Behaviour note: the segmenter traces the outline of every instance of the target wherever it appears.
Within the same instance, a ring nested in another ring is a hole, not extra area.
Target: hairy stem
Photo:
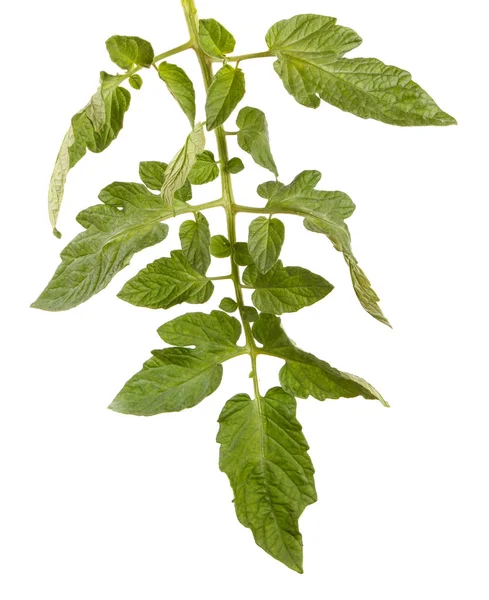
[[[230,173],[225,169],[229,159],[225,129],[220,125],[215,130],[219,159],[221,167],[222,199],[222,205],[225,209],[229,241],[232,248],[236,241],[236,226],[235,221],[236,215],[233,189]],[[193,48],[196,53],[202,73],[206,93],[213,79],[212,60],[200,49],[198,33],[199,22],[194,0],[181,0]],[[232,251],[231,256],[231,277],[234,286],[237,304],[245,335],[247,350],[251,358],[254,389],[257,400],[260,398],[259,394],[256,364],[256,357],[258,353],[258,349],[255,344],[250,325],[244,318],[244,301],[240,279],[239,267],[234,260]]]

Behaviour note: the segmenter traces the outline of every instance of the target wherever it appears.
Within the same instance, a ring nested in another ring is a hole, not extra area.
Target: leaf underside
[[[70,127],[64,138],[55,163],[48,190],[48,198],[49,218],[55,234],[60,237],[59,233],[56,228],[58,217],[64,194],[64,190],[68,173],[86,153],[87,149],[95,153],[101,152],[107,148],[118,135],[123,126],[124,116],[129,107],[131,98],[130,92],[120,86],[127,76],[113,76],[101,71],[100,78],[100,87],[85,107],[72,118]]]

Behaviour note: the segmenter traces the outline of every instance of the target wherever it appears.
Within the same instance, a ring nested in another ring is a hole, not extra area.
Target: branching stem
[[[215,129],[219,158],[222,167],[221,172],[222,194],[222,205],[225,209],[229,241],[232,248],[236,242],[236,226],[235,221],[236,215],[234,197],[230,173],[223,167],[228,163],[229,157],[225,129],[220,126]],[[240,278],[239,267],[231,254],[231,278],[233,282],[239,312],[246,340],[246,348],[251,358],[253,381],[256,399],[259,400],[258,380],[256,368],[256,357],[259,352],[254,340],[250,325],[244,317],[244,301]],[[200,47],[198,33],[198,18],[194,0],[182,0],[183,7],[192,45],[198,59],[202,74],[206,91],[209,87],[213,79],[212,60],[206,56]],[[245,57],[235,57],[228,60],[243,60]],[[247,54],[248,59],[256,56]]]

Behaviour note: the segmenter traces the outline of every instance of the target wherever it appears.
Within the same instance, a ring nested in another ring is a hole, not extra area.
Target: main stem
[[[225,210],[228,232],[228,238],[232,249],[236,243],[235,204],[231,176],[226,168],[229,158],[225,131],[223,127],[219,126],[215,130],[219,158],[221,169],[222,195],[223,206]],[[244,302],[240,278],[239,267],[234,260],[232,251],[231,256],[231,277],[234,286],[236,298],[246,340],[246,346],[251,358],[254,390],[257,401],[260,397],[256,364],[258,349],[254,341],[250,325],[244,318]],[[206,93],[213,79],[212,61],[205,54],[200,47],[198,34],[199,22],[194,0],[182,0],[183,7],[193,49],[196,53],[202,73]]]

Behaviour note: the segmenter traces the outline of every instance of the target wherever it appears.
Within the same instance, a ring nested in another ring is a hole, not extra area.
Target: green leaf
[[[142,416],[150,416],[162,413],[179,411],[195,406],[217,389],[221,383],[223,370],[222,365],[217,363],[211,354],[186,348],[169,348],[162,350],[152,351],[154,356],[144,363],[143,369],[131,378],[124,386],[109,407],[113,411],[121,413]]]
[[[243,317],[244,321],[249,323],[254,322],[258,319],[258,312],[255,307],[249,306],[244,306],[242,312]]]
[[[205,303],[213,293],[214,287],[212,282],[193,268],[185,258],[183,251],[172,251],[170,258],[161,258],[148,265],[126,283],[118,295],[121,299],[134,305],[155,309],[162,308],[167,309],[184,302],[194,304]]]
[[[136,66],[143,67],[150,67],[154,58],[154,52],[150,43],[143,39],[133,36],[116,36],[109,38],[106,42],[106,47],[112,61],[117,65],[123,69],[129,70]]]
[[[233,174],[237,174],[245,169],[244,165],[241,159],[237,157],[232,157],[226,164],[226,171],[229,173]]]
[[[131,87],[138,90],[142,88],[143,82],[143,80],[141,76],[137,74],[133,74],[135,75],[130,76],[128,80]]]
[[[249,225],[249,233],[248,246],[251,257],[259,272],[263,274],[267,273],[277,261],[281,251],[285,236],[285,228],[282,222],[275,218],[258,217]]]
[[[210,231],[208,221],[202,213],[195,213],[195,221],[191,220],[186,221],[181,224],[179,234],[183,253],[185,258],[192,267],[202,275],[206,273],[211,261],[210,250]]]
[[[158,73],[160,77],[165,83],[169,91],[178,103],[189,120],[192,127],[194,127],[196,110],[195,101],[195,92],[193,84],[189,77],[181,67],[167,62],[161,62],[158,66]]]
[[[249,252],[248,245],[246,242],[236,242],[233,246],[233,259],[236,264],[240,266],[247,266],[253,264],[253,260]]]
[[[195,349],[176,347],[153,351],[153,357],[144,364],[143,369],[128,381],[108,408],[121,413],[148,416],[161,413],[178,411],[195,406],[219,387],[222,377],[222,362],[244,353],[245,349],[236,345],[241,333],[241,324],[235,319],[220,311],[212,311],[211,315],[203,313],[190,313],[177,318],[160,327],[158,333],[164,341],[171,344],[192,345]]]
[[[362,40],[354,30],[336,24],[336,18],[310,14],[304,14],[280,21],[271,27],[266,35],[266,41],[269,48],[276,55],[290,60],[297,59],[309,60],[314,58],[320,63],[326,63],[341,57],[347,52],[362,44]]]
[[[214,181],[219,175],[219,168],[215,160],[214,154],[210,150],[205,150],[202,154],[198,155],[197,160],[190,171],[188,176],[189,182],[193,185],[202,185]]]
[[[153,190],[160,191],[163,185],[165,172],[167,168],[167,163],[155,161],[142,161],[139,165],[139,175],[144,184],[149,188]]]
[[[186,314],[166,323],[158,329],[159,336],[168,344],[183,346],[194,346],[198,349],[221,356],[235,355],[237,349],[236,345],[241,335],[241,326],[238,320],[221,311],[214,310],[210,314],[198,312]]]
[[[252,297],[254,305],[261,311],[266,313],[279,314],[290,312],[295,312],[305,307],[310,306],[323,298],[333,290],[333,286],[322,277],[300,267],[283,267],[282,262],[278,261],[265,275],[259,273],[255,265],[248,266],[243,273],[243,284],[255,287]]]
[[[209,56],[213,58],[224,58],[224,55],[233,52],[235,45],[235,40],[231,33],[222,25],[214,19],[201,19],[199,22],[199,44],[201,49]]]
[[[167,163],[155,161],[142,161],[139,166],[139,175],[144,184],[151,189],[161,191],[161,189],[165,180],[165,173],[168,166]],[[175,200],[182,202],[187,202],[192,199],[192,190],[189,181],[187,180],[182,187],[175,194]]]
[[[129,91],[118,86],[127,76],[113,76],[101,71],[100,78],[100,87],[92,97],[87,105],[72,118],[70,127],[64,138],[55,163],[49,186],[48,197],[49,218],[55,235],[61,237],[56,227],[58,217],[63,198],[67,174],[86,153],[87,149],[95,153],[104,151],[118,135],[123,126],[124,116],[129,107],[131,97]]]
[[[221,300],[219,307],[220,309],[228,313],[232,313],[236,311],[238,307],[238,305],[235,300],[232,299],[232,298],[226,297]]]
[[[163,240],[168,234],[168,225],[158,222],[172,216],[164,206],[159,195],[153,194],[140,184],[122,183],[113,183],[100,192],[99,198],[104,203],[86,209],[78,215],[77,220],[86,230],[79,234],[61,253],[62,261],[48,285],[32,306],[43,310],[58,311],[70,309],[84,302],[107,286],[114,276],[128,264],[134,254]]]
[[[351,199],[346,194],[336,191],[320,191],[314,189],[322,177],[318,171],[303,171],[287,186],[277,182],[268,182],[258,187],[258,194],[268,200],[266,207],[275,213],[295,214],[305,217],[304,224],[307,229],[314,232],[325,234],[333,244],[336,250],[342,252],[350,270],[354,290],[360,302],[366,311],[379,321],[390,326],[378,304],[379,299],[352,252],[350,232],[344,220],[353,214],[355,206]]]
[[[215,75],[207,93],[206,110],[206,127],[210,131],[223,124],[231,114],[244,96],[245,92],[245,80],[243,71],[239,68],[234,68],[229,65],[224,65]]]
[[[271,152],[267,121],[265,115],[261,110],[250,107],[246,107],[240,110],[237,119],[237,125],[239,129],[237,140],[241,149],[249,153],[257,164],[272,172],[278,178],[278,172]]]
[[[217,441],[221,445],[219,465],[229,478],[234,494],[234,503],[238,519],[246,527],[251,528],[256,543],[270,555],[295,571],[302,573],[302,538],[298,526],[298,519],[306,507],[317,500],[314,482],[314,469],[308,454],[308,445],[296,416],[296,400],[278,386],[269,390],[265,396],[253,400],[246,394],[236,395],[227,402],[219,418],[220,426]]]
[[[225,236],[221,235],[212,236],[210,244],[210,251],[212,255],[217,258],[226,258],[230,256],[231,252],[231,246],[229,240]]]
[[[188,179],[187,179],[181,188],[175,192],[175,199],[182,202],[187,202],[191,200],[192,198],[192,188],[190,183]]]
[[[197,160],[197,156],[203,152],[205,147],[205,137],[202,123],[198,123],[188,137],[184,145],[175,156],[169,164],[165,172],[165,176],[161,192],[162,197],[167,206],[171,207],[176,192],[182,188],[186,182],[191,169]]]
[[[300,103],[308,107],[317,108],[321,99],[341,109],[352,113],[362,118],[372,118],[389,124],[403,126],[450,125],[456,123],[455,119],[442,111],[428,94],[412,80],[410,73],[397,67],[386,65],[375,58],[342,58],[343,54],[361,44],[361,38],[350,29],[338,26],[335,19],[316,15],[300,15],[276,24],[268,31],[266,38],[269,49],[278,57],[274,67],[288,92]]]
[[[389,406],[376,389],[360,377],[339,371],[324,361],[300,349],[290,340],[281,326],[281,320],[276,316],[269,314],[261,314],[253,327],[253,334],[259,343],[263,345],[261,352],[276,357],[281,358],[286,361],[280,372],[280,383],[285,390],[297,397],[304,398],[311,396],[319,400],[357,397],[361,396],[369,400],[377,399],[385,406]]]

